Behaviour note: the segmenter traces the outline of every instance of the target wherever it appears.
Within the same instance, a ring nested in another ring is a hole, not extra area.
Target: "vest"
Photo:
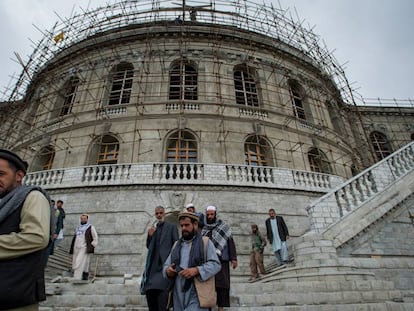
[[[89,253],[94,253],[94,247],[92,244],[93,239],[91,230],[92,226],[90,226],[85,232],[85,240],[87,245],[86,252]],[[72,254],[74,253],[74,246],[76,238],[76,233],[73,237],[71,244],[69,253]]]
[[[44,272],[45,264],[46,248],[14,259],[0,260],[0,310],[6,310],[25,306],[35,304],[46,299],[45,290]],[[8,234],[12,232],[20,232],[19,225],[21,220],[20,216],[23,205],[22,205],[5,219],[0,225],[0,234]]]

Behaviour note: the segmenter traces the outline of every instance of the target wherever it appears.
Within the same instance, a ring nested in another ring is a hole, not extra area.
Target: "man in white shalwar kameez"
[[[274,209],[269,209],[269,217],[265,223],[266,225],[267,237],[274,252],[275,256],[276,263],[278,266],[288,262],[289,258],[287,244],[286,240],[289,238],[289,234],[288,229],[284,220],[282,216],[276,216],[276,213]]]
[[[93,252],[98,243],[98,236],[96,231],[94,227],[89,223],[87,214],[82,214],[80,218],[80,224],[77,228],[74,235],[71,246],[70,253],[73,254],[72,269],[74,273],[74,278],[84,280],[88,280],[89,276],[90,259]]]

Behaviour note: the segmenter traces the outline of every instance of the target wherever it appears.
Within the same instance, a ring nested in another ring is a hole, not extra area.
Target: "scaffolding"
[[[215,139],[204,143],[223,143],[222,153],[223,163],[227,158],[226,144],[237,143],[228,140],[231,130],[226,127],[224,113],[228,108],[224,103],[231,100],[219,91],[225,88],[230,88],[235,81],[221,77],[222,28],[233,29],[235,35],[241,32],[260,35],[277,42],[281,49],[289,47],[289,52],[295,54],[319,70],[319,75],[334,85],[342,104],[353,109],[359,104],[368,105],[372,102],[356,95],[341,66],[318,35],[292,12],[270,3],[245,0],[177,0],[173,1],[159,0],[127,0],[111,2],[102,7],[74,12],[67,18],[58,17],[59,21],[49,30],[42,31],[43,39],[33,43],[35,47],[25,63],[13,86],[6,89],[2,95],[2,101],[8,104],[7,121],[10,125],[6,137],[12,137],[18,123],[20,127],[28,126],[33,135],[46,136],[42,143],[53,145],[56,151],[63,151],[73,148],[87,149],[89,145],[78,145],[81,138],[74,130],[81,117],[73,112],[73,118],[56,118],[56,123],[43,121],[55,113],[51,93],[58,94],[63,91],[54,82],[55,76],[48,77],[48,71],[55,60],[66,53],[72,47],[85,41],[98,43],[101,34],[118,29],[124,29],[136,25],[147,27],[172,24],[183,27],[182,35],[178,37],[179,50],[174,56],[166,52],[172,46],[165,40],[156,46],[150,33],[141,36],[144,48],[137,51],[127,44],[111,43],[111,48],[104,51],[96,50],[99,56],[86,62],[78,55],[74,55],[72,60],[66,61],[61,80],[75,75],[83,82],[80,90],[84,95],[77,103],[82,102],[84,109],[95,110],[98,123],[94,123],[92,138],[98,137],[102,125],[109,131],[111,117],[102,105],[110,87],[102,74],[103,69],[114,66],[114,60],[121,59],[120,55],[129,55],[136,60],[133,75],[140,89],[132,100],[135,110],[135,127],[124,132],[123,144],[131,146],[130,162],[139,161],[141,155],[150,151],[141,149],[141,142],[147,139],[154,139],[153,132],[160,134],[163,129],[145,129],[138,120],[145,114],[148,103],[155,103],[168,96],[160,91],[153,99],[145,92],[148,86],[162,83],[169,80],[164,71],[154,72],[150,69],[157,61],[162,69],[166,67],[165,62],[172,57],[179,57],[182,66],[190,50],[194,56],[203,52],[194,47],[188,47],[188,38],[184,36],[185,27],[193,24],[210,26],[209,39],[214,62],[210,75],[215,84],[220,86],[217,94],[205,89],[203,98],[215,97],[217,113],[221,118],[217,133],[203,132],[207,136],[217,134]],[[293,152],[301,151],[304,156],[312,144],[303,142],[294,134],[282,139],[261,124],[266,114],[265,109],[257,112],[254,132],[258,135],[264,135],[275,142],[272,147],[275,154],[287,154],[278,159],[278,166],[289,167],[295,166]],[[291,104],[284,95],[287,91],[283,81],[279,81],[277,77],[292,74],[283,65],[283,58],[275,51],[273,62],[261,64],[270,68],[268,75],[260,78],[268,83],[266,87],[275,99],[264,98],[269,110],[287,111]],[[317,135],[327,126],[323,111],[329,90],[323,90],[317,82],[306,78],[306,71],[299,66],[294,75],[303,77],[302,81],[308,90],[307,96],[315,105],[312,124],[307,124]],[[241,57],[247,60],[254,60],[260,54],[258,49],[251,47]],[[367,137],[362,137],[360,141],[344,147],[344,155],[352,149],[357,150]],[[326,150],[332,163],[344,163],[342,156]],[[183,128],[184,105],[180,105],[180,112],[177,116],[177,128]],[[49,84],[48,91],[33,84],[42,76]],[[281,128],[289,126],[296,120],[287,112]],[[22,117],[22,110],[33,109],[34,118],[29,121]],[[50,132],[58,128],[67,128],[63,132],[53,135],[53,141],[47,141]],[[160,51],[165,51],[163,57],[156,57]],[[413,101],[403,102],[413,108]],[[350,166],[354,164],[350,161],[344,165]],[[89,65],[79,66],[80,61]],[[12,141],[19,141],[20,137],[15,137]],[[11,147],[3,140],[6,147]],[[350,137],[352,133],[344,133]],[[37,100],[35,105],[32,98]],[[366,136],[366,132],[359,135]]]

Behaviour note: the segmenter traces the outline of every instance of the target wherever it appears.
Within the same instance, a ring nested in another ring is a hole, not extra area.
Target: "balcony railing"
[[[395,182],[414,170],[414,141],[369,168],[325,195],[318,200],[306,208],[311,216],[311,230],[320,232],[339,220],[350,212],[356,209],[366,202],[378,193],[380,193]]]
[[[241,186],[273,188],[292,189],[309,191],[326,192],[342,183],[344,179],[340,177],[326,174],[273,167],[263,167],[242,165],[220,164],[186,163],[150,163],[146,164],[127,164],[99,165],[59,169],[28,173],[24,180],[24,184],[41,186],[47,189],[57,189],[92,186],[94,187],[116,185],[149,185],[170,184],[215,185]]]

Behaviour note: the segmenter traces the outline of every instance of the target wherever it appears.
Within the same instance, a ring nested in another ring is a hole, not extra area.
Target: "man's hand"
[[[175,269],[175,264],[170,265],[167,269],[166,272],[166,273],[169,278],[171,278],[175,277],[177,273]]]
[[[238,264],[237,260],[232,260],[231,263],[233,269],[237,268]]]
[[[188,268],[184,269],[181,271],[179,273],[180,276],[186,279],[189,279],[194,277],[198,275],[199,273],[198,268],[196,267],[190,267],[192,268]]]
[[[157,229],[153,226],[151,226],[151,227],[148,231],[148,235],[151,236],[153,235],[156,230]]]

